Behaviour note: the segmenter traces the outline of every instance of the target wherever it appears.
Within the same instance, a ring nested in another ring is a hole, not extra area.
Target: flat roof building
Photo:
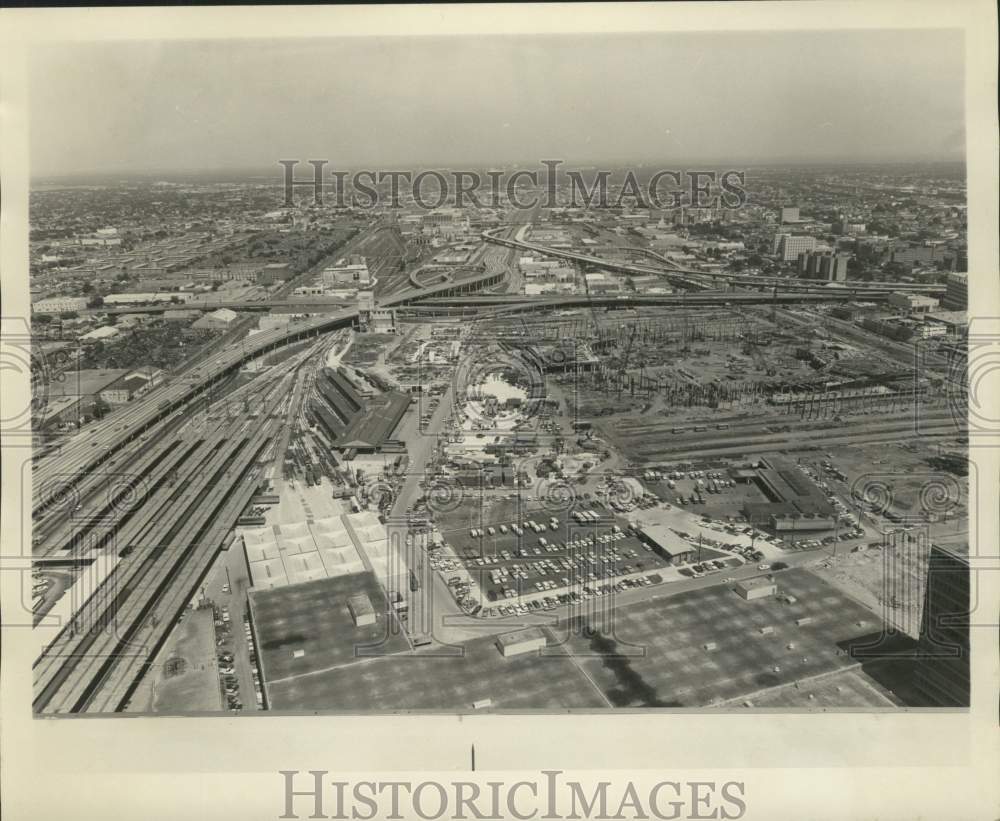
[[[797,261],[800,254],[816,250],[816,237],[785,234],[778,234],[775,238],[774,252],[777,257],[784,262]]]
[[[353,620],[356,626],[365,626],[375,624],[376,618],[375,611],[368,597],[363,594],[356,594],[348,598],[347,604]]]
[[[775,595],[777,591],[777,584],[764,579],[749,579],[737,583],[735,589],[738,595],[745,600],[754,600],[769,597]]]
[[[888,301],[892,307],[911,313],[927,313],[937,308],[939,304],[938,300],[925,295],[896,292],[889,294]]]
[[[681,541],[671,528],[664,524],[642,524],[636,530],[639,539],[650,547],[670,564],[679,564],[689,561],[693,558],[695,551],[693,547],[686,543]]]
[[[31,305],[32,313],[39,314],[55,314],[77,312],[86,308],[88,304],[88,299],[84,297],[57,296],[39,300]]]
[[[496,640],[496,646],[504,657],[510,657],[539,650],[546,646],[546,637],[539,628],[530,628],[525,630],[499,635]]]

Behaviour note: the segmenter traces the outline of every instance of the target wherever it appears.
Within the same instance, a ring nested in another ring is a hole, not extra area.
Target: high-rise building
[[[951,310],[967,310],[968,306],[968,273],[952,273],[948,275],[946,283],[946,292],[943,301],[943,306]]]
[[[919,662],[916,680],[917,688],[928,703],[941,706],[967,707],[970,703],[969,621],[970,607],[970,569],[966,552],[956,548],[932,545],[928,561],[925,597],[919,643]]]
[[[781,212],[781,223],[796,223],[800,221],[800,211],[799,207],[782,207]]]
[[[815,250],[816,244],[816,239],[810,236],[806,236],[785,234],[779,234],[776,238],[776,245],[775,252],[779,259],[785,262],[789,262],[797,260],[801,254]]]

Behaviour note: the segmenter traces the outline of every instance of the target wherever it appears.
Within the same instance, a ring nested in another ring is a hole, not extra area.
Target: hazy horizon
[[[542,159],[563,159],[569,167],[602,164],[825,165],[965,162],[964,53],[961,33],[953,30],[870,31],[420,38],[356,38],[147,42],[46,46],[33,53],[30,65],[30,174],[36,179],[114,175],[267,172],[281,159],[327,159],[331,169],[535,165]]]

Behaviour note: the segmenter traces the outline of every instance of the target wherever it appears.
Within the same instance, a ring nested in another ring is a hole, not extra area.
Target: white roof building
[[[115,326],[102,326],[91,331],[79,337],[81,341],[95,341],[109,339],[118,336],[120,332]]]

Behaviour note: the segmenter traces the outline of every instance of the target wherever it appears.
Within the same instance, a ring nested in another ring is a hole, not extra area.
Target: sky
[[[961,32],[940,30],[493,37],[340,38],[300,40],[152,41],[38,47],[29,66],[31,176],[35,177],[112,172],[273,169],[279,159],[327,159],[333,168],[478,167],[561,159],[571,165],[615,162],[640,164],[848,162],[960,160],[964,157],[964,58]]]

